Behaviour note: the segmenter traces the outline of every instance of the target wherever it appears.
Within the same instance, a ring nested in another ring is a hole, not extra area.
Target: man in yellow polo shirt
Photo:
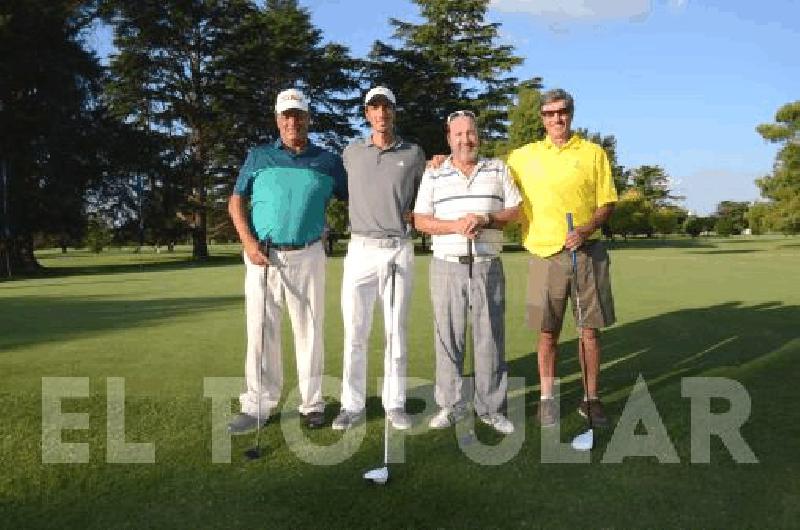
[[[576,315],[570,251],[577,250],[578,285],[583,321],[579,323],[584,348],[586,384],[585,396],[577,410],[585,417],[590,410],[594,426],[606,425],[608,421],[597,392],[600,352],[597,329],[615,323],[614,308],[610,285],[608,255],[600,238],[600,226],[607,221],[613,211],[617,196],[607,156],[601,147],[572,133],[571,125],[574,114],[574,100],[570,94],[558,88],[542,94],[540,109],[547,135],[544,140],[528,144],[512,152],[508,160],[508,165],[523,197],[523,212],[524,246],[532,255],[529,268],[527,308],[529,326],[540,331],[538,346],[538,362],[541,396],[537,417],[544,427],[557,422],[557,408],[552,395],[558,339],[568,298],[572,300],[573,313]],[[566,213],[573,213],[574,231],[568,231]]]

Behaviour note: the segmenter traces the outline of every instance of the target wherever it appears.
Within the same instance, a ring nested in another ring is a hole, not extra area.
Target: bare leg
[[[598,397],[597,388],[600,360],[600,349],[599,336],[596,329],[588,328],[583,328],[581,332],[584,351],[584,355],[587,367],[583,365],[583,359],[581,359],[581,368],[586,374],[588,398],[595,399]],[[540,357],[540,367],[541,365],[541,355]]]
[[[540,393],[542,397],[549,398],[553,397],[553,387],[555,375],[555,365],[557,354],[557,347],[558,333],[550,331],[541,331],[539,336],[538,345],[538,364],[540,384],[541,389]]]

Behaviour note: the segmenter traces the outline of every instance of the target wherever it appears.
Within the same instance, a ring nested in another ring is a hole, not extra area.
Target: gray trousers
[[[465,409],[469,396],[465,395],[462,375],[464,363],[467,316],[471,297],[475,379],[474,404],[476,414],[480,416],[502,411],[505,405],[507,389],[507,367],[505,361],[504,338],[505,280],[501,259],[473,264],[472,292],[468,294],[468,265],[432,258],[430,266],[430,285],[434,317],[434,337],[436,356],[436,378],[435,399],[440,408]]]

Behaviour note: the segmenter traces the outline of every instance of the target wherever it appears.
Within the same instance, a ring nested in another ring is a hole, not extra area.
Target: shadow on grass
[[[727,249],[723,250],[721,249],[719,250],[708,250],[692,251],[691,254],[705,254],[709,255],[724,254],[745,254],[759,252],[763,251],[763,249]]]
[[[41,343],[66,340],[75,336],[146,326],[173,317],[229,308],[234,305],[241,305],[243,298],[239,295],[219,297],[183,298],[165,298],[150,300],[123,300],[101,296],[62,297],[44,296],[7,297],[2,300],[3,318],[0,322],[0,350]]]
[[[614,250],[639,250],[651,248],[675,248],[679,249],[708,248],[718,248],[714,242],[705,240],[702,238],[687,239],[665,238],[644,238],[616,239],[610,240],[606,239],[604,240],[608,248]]]
[[[796,467],[792,441],[797,422],[772,420],[764,414],[765,406],[791,421],[791,406],[787,398],[795,385],[797,351],[783,349],[776,364],[763,363],[762,376],[748,382],[754,408],[745,437],[763,461],[757,465],[728,465],[726,449],[714,445],[714,458],[709,465],[659,464],[651,459],[633,458],[620,465],[544,464],[539,459],[539,432],[527,413],[526,439],[520,452],[506,464],[486,467],[469,461],[454,442],[453,429],[427,432],[406,439],[406,464],[392,465],[390,484],[381,487],[365,483],[360,474],[380,464],[383,451],[383,421],[369,421],[367,439],[351,457],[334,467],[305,464],[290,452],[276,421],[262,431],[265,458],[249,463],[241,454],[254,443],[252,436],[233,439],[232,464],[211,464],[210,405],[200,397],[183,400],[130,399],[128,411],[129,441],[153,442],[157,447],[155,465],[109,465],[104,462],[104,401],[93,403],[92,463],[68,466],[38,464],[40,403],[17,400],[8,408],[11,426],[29,425],[31,436],[20,438],[35,455],[23,478],[18,478],[14,498],[0,504],[0,513],[9,527],[53,526],[66,527],[263,527],[416,527],[579,526],[590,520],[609,526],[662,526],[665,520],[676,526],[794,526],[796,511]],[[673,426],[688,420],[688,405],[680,396],[679,378],[742,365],[765,358],[798,338],[800,307],[774,302],[748,306],[736,301],[702,308],[685,309],[615,326],[604,333],[605,352],[602,379],[605,394],[620,395],[608,405],[615,418],[639,372],[643,375],[684,461],[689,436]],[[576,428],[574,405],[581,383],[572,381],[562,387],[564,429]],[[575,340],[562,344],[559,366],[562,377],[577,372]],[[533,355],[511,362],[511,375],[534,375]],[[370,396],[366,409],[371,420],[382,416],[379,398]],[[341,435],[324,428],[311,435],[329,444]],[[593,455],[595,464],[603,453],[604,438]],[[331,420],[338,408],[329,406],[325,416]],[[165,311],[188,310],[182,305]]]
[[[242,263],[241,254],[232,254],[214,255],[203,261],[193,260],[188,254],[180,253],[154,258],[146,257],[140,262],[133,261],[138,257],[135,253],[115,255],[111,259],[122,256],[132,261],[125,263],[97,263],[99,257],[88,255],[66,255],[62,257],[71,261],[85,259],[94,262],[83,265],[50,266],[44,267],[35,272],[15,275],[11,278],[0,278],[0,284],[12,284],[17,281],[22,281],[31,279],[60,278],[79,276],[148,272],[161,272],[181,270],[194,270],[200,268],[228,266]],[[55,259],[48,256],[48,260]]]
[[[703,308],[685,309],[634,322],[619,324],[601,333],[602,351],[600,385],[602,393],[607,395],[630,388],[640,373],[644,376],[651,390],[678,382],[683,377],[697,376],[715,368],[726,367],[739,367],[777,350],[800,337],[797,325],[800,320],[800,307],[776,301],[750,306],[735,301]],[[559,377],[579,374],[578,347],[576,339],[560,343],[557,370]],[[538,384],[536,353],[532,353],[509,362],[509,375],[524,376]],[[561,386],[561,397],[574,396],[575,401],[582,393],[582,382],[579,378]],[[539,397],[530,393],[526,400],[534,403]],[[621,408],[625,401],[616,405]]]

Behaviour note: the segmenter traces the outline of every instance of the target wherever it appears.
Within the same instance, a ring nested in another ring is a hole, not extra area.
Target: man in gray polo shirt
[[[414,212],[416,229],[432,235],[433,258],[430,265],[430,285],[435,323],[436,377],[435,399],[441,410],[429,421],[432,428],[446,428],[465,415],[467,405],[463,390],[462,374],[464,362],[467,308],[471,305],[475,378],[474,408],[481,421],[504,434],[514,433],[514,426],[502,412],[505,405],[507,388],[507,370],[504,357],[505,278],[499,254],[503,240],[501,229],[506,222],[517,218],[521,197],[504,163],[496,159],[478,159],[479,141],[474,114],[470,111],[456,111],[447,118],[446,128],[451,154],[440,167],[428,169],[423,176]]]
[[[406,326],[413,276],[413,244],[409,237],[411,213],[414,197],[425,166],[425,157],[421,148],[396,136],[394,132],[395,96],[387,87],[374,87],[365,96],[365,115],[371,127],[371,134],[363,140],[352,143],[343,151],[343,160],[348,175],[349,207],[351,238],[344,264],[341,300],[344,325],[344,345],[342,407],[332,426],[336,430],[343,430],[363,421],[366,396],[367,350],[374,304],[377,297],[382,300],[386,341],[382,403],[391,424],[397,429],[407,429],[412,425],[405,411],[405,381],[407,357]]]

